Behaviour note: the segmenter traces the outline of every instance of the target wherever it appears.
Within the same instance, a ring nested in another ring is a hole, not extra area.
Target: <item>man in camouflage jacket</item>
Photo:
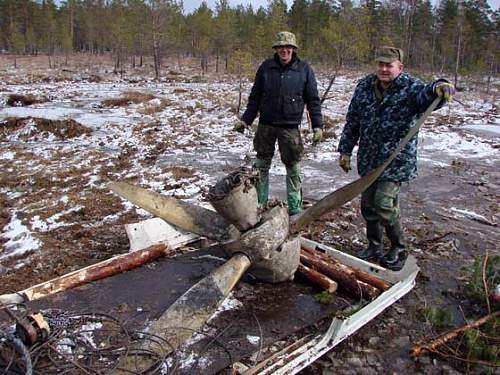
[[[443,78],[427,85],[418,79],[403,72],[403,51],[393,47],[381,47],[376,61],[377,65],[376,73],[368,75],[359,81],[349,107],[345,124],[338,147],[340,153],[339,164],[347,173],[350,169],[350,158],[353,149],[358,142],[357,164],[358,172],[361,176],[365,176],[387,160],[397,145],[437,96],[442,98],[439,108],[447,101],[451,99],[455,91],[453,86]],[[367,260],[375,259],[388,268],[397,270],[402,268],[406,259],[406,255],[400,219],[399,196],[401,183],[410,181],[417,176],[417,134],[410,141],[376,181],[361,195],[361,211],[366,223],[368,247],[359,253],[358,257]],[[383,255],[383,227],[392,245],[387,254]]]
[[[297,46],[294,34],[284,31],[277,34],[273,46],[276,52],[273,57],[264,61],[258,69],[253,87],[250,94],[247,107],[240,121],[235,125],[234,130],[242,132],[245,128],[250,126],[259,113],[259,122],[253,143],[257,156],[255,166],[259,171],[260,179],[257,188],[259,205],[263,206],[267,203],[269,186],[269,171],[277,140],[281,159],[286,168],[286,178],[288,209],[290,216],[302,212],[302,200],[300,162],[304,149],[299,128],[302,119],[305,105],[307,106],[313,129],[313,144],[321,141],[323,124],[320,101],[314,72],[307,63],[299,59],[296,52]]]

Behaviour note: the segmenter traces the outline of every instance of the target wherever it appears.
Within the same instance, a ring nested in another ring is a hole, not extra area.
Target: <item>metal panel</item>
[[[347,318],[334,318],[326,332],[315,336],[308,342],[296,349],[285,353],[266,367],[262,367],[258,374],[295,374],[312,363],[373,319],[406,294],[414,287],[416,276],[419,270],[414,257],[409,256],[404,268],[400,271],[394,272],[354,257],[317,242],[302,238],[302,246],[313,249],[319,248],[343,263],[370,273],[394,284],[394,285],[360,310]],[[248,371],[253,373],[252,368]]]

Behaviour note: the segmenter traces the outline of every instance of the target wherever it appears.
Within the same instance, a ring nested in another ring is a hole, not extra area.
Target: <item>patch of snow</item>
[[[475,124],[473,125],[466,125],[461,127],[461,129],[464,129],[472,131],[478,131],[483,132],[492,133],[496,135],[500,135],[500,126],[496,125]]]
[[[43,222],[38,215],[34,216],[31,222],[32,228],[40,230],[41,232],[45,232],[59,227],[71,225],[71,223],[58,223],[58,220],[63,216],[67,214],[81,210],[85,206],[80,205],[73,207],[57,213],[48,218]]]
[[[70,339],[66,337],[57,342],[56,348],[58,352],[64,355],[70,355],[70,357],[73,353],[74,342]]]
[[[0,110],[0,120],[9,117],[34,117],[43,118],[51,120],[61,120],[65,119],[70,118],[78,114],[82,113],[82,111],[77,109],[69,108],[39,108],[31,106],[27,107],[7,107]]]
[[[259,336],[255,336],[247,335],[246,337],[249,342],[253,345],[257,345],[261,339]]]
[[[219,257],[208,254],[206,255],[199,256],[190,258],[193,259],[205,259],[216,260],[221,262],[225,262],[228,260],[220,257]]]
[[[438,151],[443,152],[447,155],[456,157],[457,156],[462,156],[466,155],[470,157],[482,158],[498,154],[498,150],[494,149],[491,145],[484,143],[475,138],[465,139],[458,134],[453,132],[441,133],[427,132],[423,132],[424,138],[420,143],[420,147],[426,152],[434,152]]]
[[[243,305],[239,300],[235,298],[232,292],[228,295],[228,296],[218,308],[217,310],[210,318],[207,322],[208,323],[217,317],[225,311],[227,311],[241,308]]]
[[[38,250],[42,243],[37,239],[33,237],[31,231],[23,224],[21,220],[17,218],[17,212],[14,212],[9,223],[4,227],[4,231],[0,236],[2,238],[8,240],[4,245],[5,253],[0,255],[0,260],[8,257],[17,256],[33,251]]]
[[[450,211],[456,213],[460,217],[466,217],[480,222],[489,224],[494,225],[494,223],[493,223],[484,216],[476,213],[475,212],[464,209],[454,208],[456,207],[452,207],[451,206]]]
[[[80,328],[79,334],[94,348],[97,349],[97,346],[94,340],[94,331],[97,330],[101,329],[103,325],[102,324],[101,322],[90,322],[86,324],[83,324]]]
[[[7,151],[0,154],[0,159],[9,160],[13,160],[15,157],[16,153],[11,151]]]
[[[180,360],[178,368],[182,370],[188,370],[196,365],[198,369],[205,369],[209,367],[213,361],[211,359],[201,356],[197,353],[191,351],[191,352],[187,353],[183,353],[182,357]],[[167,374],[170,372],[165,372],[173,365],[169,360],[162,366],[162,374]]]

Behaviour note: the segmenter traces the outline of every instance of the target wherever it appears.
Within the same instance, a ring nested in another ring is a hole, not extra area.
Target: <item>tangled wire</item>
[[[106,314],[95,313],[72,315],[60,310],[49,310],[44,312],[44,318],[48,321],[51,331],[47,340],[39,342],[28,348],[14,333],[14,326],[6,327],[0,326],[0,375],[9,374],[45,375],[50,374],[109,374],[126,367],[126,373],[143,375],[160,373],[165,374],[172,374],[180,365],[167,356],[172,352],[170,343],[161,337],[144,332],[128,330],[126,323]],[[220,344],[215,336],[210,342],[222,346],[230,357],[229,351]]]

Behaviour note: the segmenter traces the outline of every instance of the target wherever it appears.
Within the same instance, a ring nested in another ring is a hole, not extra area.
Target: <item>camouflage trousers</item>
[[[269,171],[275,150],[275,145],[277,140],[281,159],[287,170],[286,179],[288,210],[289,214],[293,215],[302,211],[302,194],[301,185],[302,179],[300,171],[300,161],[304,151],[303,144],[299,129],[290,129],[266,125],[259,123],[253,142],[254,148],[257,154],[257,159],[254,166],[259,170],[260,180],[258,186],[257,185],[259,205],[263,206],[267,203],[269,188]]]
[[[367,221],[379,221],[383,226],[393,225],[398,221],[400,216],[399,199],[399,195],[401,183],[398,183],[390,181],[377,181],[361,194],[361,211],[363,218]]]

